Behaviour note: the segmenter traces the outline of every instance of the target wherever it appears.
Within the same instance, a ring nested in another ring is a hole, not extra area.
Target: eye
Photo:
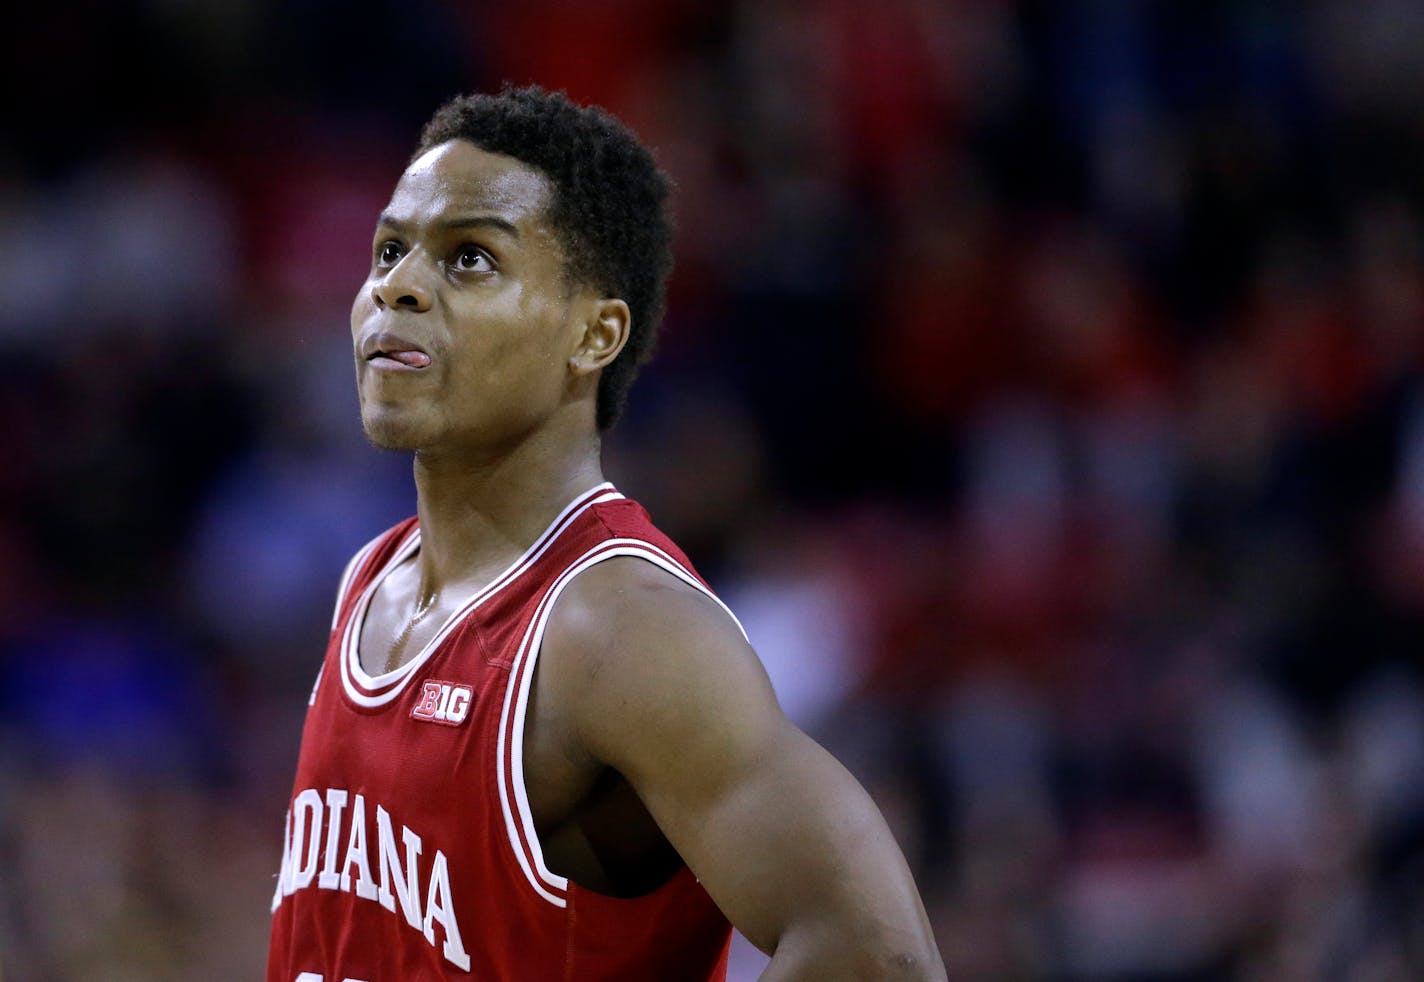
[[[378,245],[376,251],[377,262],[382,265],[392,265],[398,262],[403,254],[402,246],[394,240],[386,240]]]
[[[464,245],[454,255],[454,268],[463,272],[488,272],[493,271],[494,265],[490,256],[482,249],[473,245]]]

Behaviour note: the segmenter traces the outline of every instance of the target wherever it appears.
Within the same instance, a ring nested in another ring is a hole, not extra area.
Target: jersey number
[[[296,978],[293,982],[324,982],[324,978],[320,973],[302,972]],[[362,980],[347,978],[342,982],[364,982]]]

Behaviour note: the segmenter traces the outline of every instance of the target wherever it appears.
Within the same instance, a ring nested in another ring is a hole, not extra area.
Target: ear
[[[631,318],[628,306],[622,299],[602,298],[594,301],[588,315],[583,322],[584,331],[577,346],[569,359],[570,370],[575,375],[582,376],[598,371],[608,364],[620,353],[627,341],[630,333]]]

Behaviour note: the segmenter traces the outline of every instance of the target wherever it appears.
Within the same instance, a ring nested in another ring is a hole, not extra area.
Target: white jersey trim
[[[620,538],[606,540],[588,551],[561,573],[539,603],[512,665],[503,706],[498,742],[498,774],[500,801],[509,840],[521,870],[535,892],[556,906],[565,908],[568,879],[548,870],[533,821],[524,778],[522,755],[523,735],[532,681],[544,633],[558,596],[579,573],[606,560],[621,556],[638,557],[664,569],[719,604],[746,638],[746,631],[726,604],[672,556],[651,543],[637,539]]]
[[[381,584],[393,571],[417,552],[422,540],[420,529],[416,527],[402,541],[385,565],[368,585],[359,599],[343,635],[341,652],[343,677],[349,673],[357,685],[370,689],[379,689],[399,681],[413,662],[376,676],[369,675],[359,663],[359,645],[360,631],[374,595]],[[351,666],[346,665],[347,656],[351,657]]]
[[[339,582],[335,607],[332,618],[331,630],[335,630],[340,620],[340,615],[348,590],[357,570],[363,566],[366,560],[378,544],[384,538],[386,533],[382,533],[369,541],[349,560],[344,569]]]
[[[420,532],[418,528],[396,551],[392,558],[361,594],[344,630],[339,658],[343,688],[347,696],[358,705],[370,708],[382,707],[397,698],[418,670],[471,612],[495,596],[535,562],[584,511],[596,504],[624,498],[610,483],[604,482],[578,496],[563,509],[527,550],[497,577],[470,597],[448,617],[434,637],[408,662],[389,672],[373,677],[362,668],[359,657],[359,637],[372,599],[381,581],[419,548]]]

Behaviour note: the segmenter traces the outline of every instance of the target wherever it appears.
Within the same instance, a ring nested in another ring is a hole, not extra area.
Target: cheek
[[[511,288],[497,296],[484,295],[464,309],[453,308],[448,311],[452,346],[449,362],[461,385],[474,385],[484,392],[493,389],[512,394],[511,390],[548,390],[562,383],[559,367],[566,363],[569,332],[566,323],[566,306],[512,284]]]
[[[369,280],[362,284],[353,299],[350,315],[350,326],[353,337],[357,335],[366,318],[370,315],[374,307],[370,295],[371,285]]]
[[[520,414],[536,406],[542,406],[557,398],[562,378],[554,367],[561,361],[544,339],[529,333],[489,333],[481,344],[465,349],[458,360],[459,372],[451,380],[459,402],[471,406],[482,406],[481,412]]]

